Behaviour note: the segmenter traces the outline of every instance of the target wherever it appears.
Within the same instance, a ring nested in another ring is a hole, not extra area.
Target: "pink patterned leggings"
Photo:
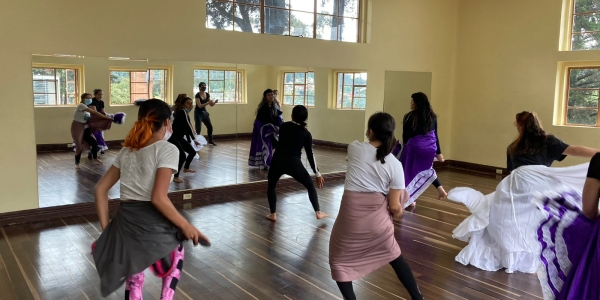
[[[171,261],[171,266],[166,266],[162,259],[150,267],[155,273],[157,276],[162,277],[162,283],[161,300],[170,300],[174,299],[175,291],[176,287],[181,275],[183,265],[184,251],[183,245],[179,245],[170,255]],[[126,279],[125,300],[142,300],[143,296],[144,272],[132,275]],[[163,271],[163,267],[169,268]]]

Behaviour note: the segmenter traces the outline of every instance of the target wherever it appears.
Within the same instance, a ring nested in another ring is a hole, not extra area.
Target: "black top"
[[[274,106],[270,106],[266,104],[263,104],[258,110],[256,118],[262,122],[266,124],[268,123],[273,124],[277,124],[277,122],[276,118],[283,113],[281,112],[283,111],[277,110]]]
[[[415,115],[413,112],[409,112],[404,116],[403,121],[403,132],[402,134],[403,144],[407,143],[409,139],[418,135],[425,135],[429,133],[429,132],[433,130],[435,134],[437,150],[436,149],[436,154],[441,154],[441,149],[439,144],[439,140],[437,130],[437,119],[435,118],[432,119],[432,128],[424,128],[426,127],[423,121],[420,120],[417,122],[416,131],[413,126],[415,119]]]
[[[592,158],[588,169],[587,177],[596,179],[600,180],[600,153],[596,153]]]
[[[304,127],[294,122],[286,122],[281,125],[279,132],[279,141],[274,155],[292,158],[301,158],[302,148],[304,148],[308,159],[312,169],[315,174],[319,171],[316,165],[312,147],[312,142],[313,142],[311,133]]]
[[[203,104],[205,104],[209,102],[210,100],[210,95],[207,91],[206,94],[206,99],[203,100],[200,96],[200,92],[199,92],[195,95],[195,99],[200,99],[200,103]],[[201,111],[206,111],[206,106],[201,108],[200,108],[196,105],[195,104],[195,109]]]
[[[87,107],[91,106],[95,106],[97,111],[100,112],[102,112],[105,107],[104,102],[101,100],[97,100],[96,98],[92,98],[92,103]]]
[[[186,111],[182,109],[174,113],[174,118],[172,126],[173,133],[171,138],[178,140],[187,137],[190,142],[194,140],[195,136],[190,125],[188,115]]]
[[[559,139],[552,135],[548,135],[546,141],[545,147],[535,154],[522,154],[512,157],[507,151],[507,168],[509,172],[511,172],[521,166],[532,165],[542,165],[550,167],[554,161],[562,161],[567,156],[563,154],[569,145],[564,143]]]

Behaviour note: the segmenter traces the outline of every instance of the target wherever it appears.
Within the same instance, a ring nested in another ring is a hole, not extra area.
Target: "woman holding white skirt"
[[[536,193],[568,187],[581,192],[585,181],[588,163],[565,168],[551,168],[552,161],[562,161],[567,155],[591,158],[598,150],[585,147],[568,145],[552,135],[546,134],[534,112],[522,112],[516,115],[516,125],[520,136],[507,149],[507,165],[511,174],[502,180],[493,193],[485,195],[470,188],[458,187],[449,192],[448,199],[465,204],[472,214],[453,231],[453,237],[470,243],[456,256],[456,261],[466,265],[470,264],[483,270],[494,271],[505,268],[507,273],[516,272],[533,273],[537,271],[539,263],[540,246],[537,239],[536,231],[545,216],[534,206]]]

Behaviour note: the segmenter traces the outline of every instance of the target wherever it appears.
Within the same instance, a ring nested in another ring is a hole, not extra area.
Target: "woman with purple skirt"
[[[600,288],[598,284],[600,271],[600,224],[598,220],[599,212],[598,208],[600,193],[600,153],[596,153],[592,158],[589,166],[582,194],[573,189],[566,189],[562,192],[550,192],[540,195],[539,207],[545,215],[545,219],[538,229],[537,234],[542,249],[540,257],[541,261],[541,267],[538,273],[545,299],[577,300],[582,299],[600,299]]]
[[[278,141],[278,135],[279,127],[282,123],[279,117],[282,113],[282,111],[277,109],[274,100],[273,92],[270,88],[264,91],[262,100],[256,111],[256,117],[252,134],[250,149],[249,160],[248,162],[249,166],[257,167],[263,169],[269,169],[276,145]]]
[[[433,111],[427,96],[421,92],[411,94],[411,111],[404,116],[403,121],[403,144],[398,143],[392,152],[395,157],[399,159],[404,168],[404,174],[407,184],[406,189],[410,197],[404,207],[414,206],[418,197],[433,183],[437,190],[439,195],[439,199],[445,198],[447,194],[438,179],[435,171],[433,168],[433,162],[436,157],[439,162],[444,162],[439,143],[437,131],[437,116]]]

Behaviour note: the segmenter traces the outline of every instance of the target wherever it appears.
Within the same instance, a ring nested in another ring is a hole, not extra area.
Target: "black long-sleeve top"
[[[547,135],[544,147],[534,154],[521,154],[513,156],[510,155],[507,148],[507,169],[509,173],[521,166],[534,165],[543,165],[550,167],[554,161],[562,161],[567,157],[562,153],[570,146],[553,135]]]
[[[277,148],[274,155],[292,158],[301,158],[302,148],[305,149],[308,160],[313,171],[318,177],[320,174],[314,156],[312,145],[313,141],[311,133],[304,127],[294,122],[286,122],[281,125],[279,133],[279,140]]]
[[[432,130],[434,130],[436,141],[437,151],[436,149],[436,154],[441,154],[441,148],[439,142],[437,126],[437,119],[433,117],[432,121],[431,128],[427,128],[422,120],[419,120],[416,125],[416,130],[413,126],[415,121],[416,116],[413,112],[409,112],[404,116],[403,121],[403,135],[402,133],[403,144],[406,144],[410,138],[412,138],[418,135],[424,135],[428,133]]]
[[[283,111],[278,110],[273,106],[269,106],[266,103],[259,107],[256,118],[262,122],[266,124],[268,123],[273,124],[277,124],[277,122],[276,118],[283,113],[281,112]]]
[[[189,117],[186,111],[184,109],[174,112],[174,120],[172,126],[173,133],[172,134],[172,138],[177,139],[181,139],[187,137],[191,141],[195,139],[195,135],[189,122]]]

